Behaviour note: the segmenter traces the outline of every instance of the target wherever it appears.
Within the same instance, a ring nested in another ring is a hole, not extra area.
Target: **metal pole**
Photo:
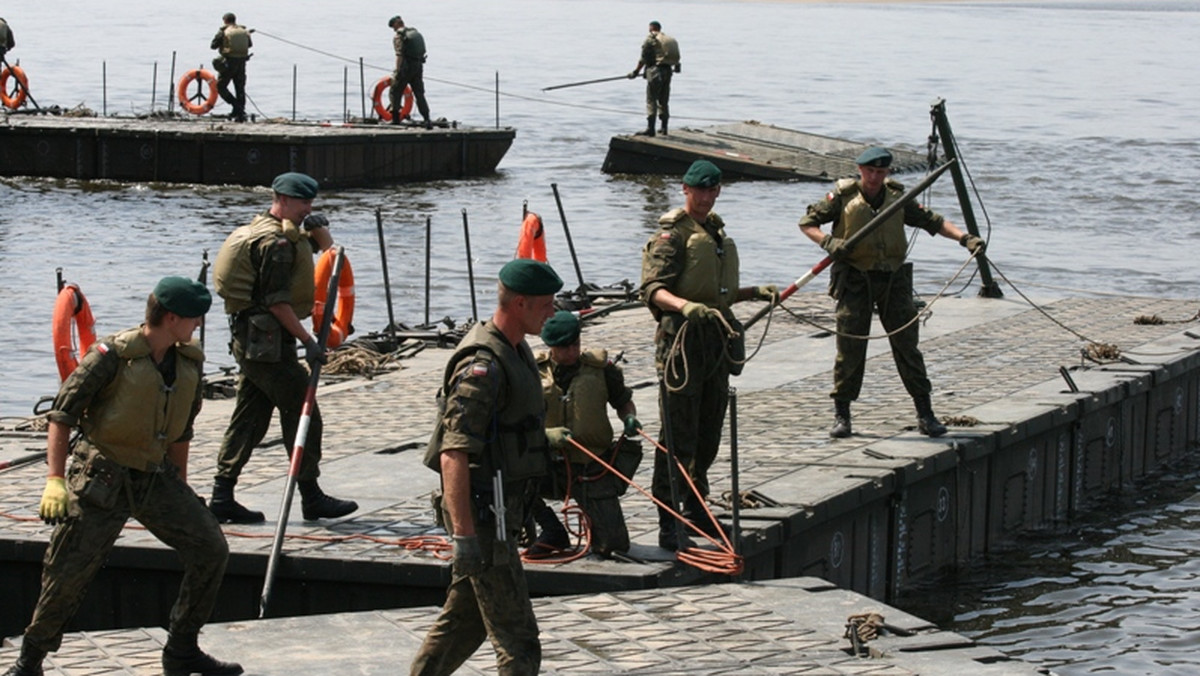
[[[431,216],[427,215],[425,226],[425,286],[424,309],[424,326],[429,326],[430,320],[431,259]]]
[[[150,109],[151,113],[153,113],[156,102],[157,78],[157,68],[158,66],[157,61],[153,61],[152,80],[152,97]]]
[[[552,183],[551,186],[564,230],[572,259],[579,283],[579,290],[582,293],[586,287],[575,250],[565,214],[556,183]]]
[[[343,121],[344,123],[349,121],[348,101],[348,67],[344,67],[343,86]]]
[[[971,235],[980,236],[960,162],[954,162],[951,173],[959,203],[967,230]],[[958,159],[956,143],[946,115],[944,99],[938,99],[931,105],[931,113],[934,123],[942,137],[947,159],[952,161]],[[1003,298],[1003,293],[993,278],[985,255],[980,254],[975,258],[981,277],[981,286],[978,296],[992,298]]]
[[[365,121],[367,117],[366,108],[366,91],[364,65],[363,59],[361,56],[359,60],[360,80],[360,102],[362,109],[362,119]]]
[[[473,264],[471,252],[467,211],[464,207],[462,211],[463,224],[470,292],[473,319],[478,323],[478,313],[476,299],[475,286],[473,272]]]
[[[278,561],[281,555],[282,544],[286,531],[288,519],[313,409],[316,404],[316,392],[319,382],[320,364],[313,364],[311,373],[299,422],[289,467],[289,471],[281,506],[272,548],[268,561],[264,585],[260,601],[260,618],[266,617],[270,602],[272,589]],[[336,306],[337,294],[337,286],[344,262],[343,250],[341,246],[336,246],[334,267],[327,291],[327,303],[317,339],[318,344],[323,351],[326,344]]]
[[[202,256],[202,266],[198,278],[199,282],[207,287],[207,272],[210,266],[208,255],[208,249],[204,249]],[[206,321],[202,321],[200,325],[200,331],[199,343],[202,349],[205,342],[205,333]]]
[[[495,73],[495,125],[498,130],[500,127],[500,87],[498,70]]]
[[[107,82],[106,61],[102,61],[102,116],[107,117]]]
[[[176,52],[172,51],[172,58],[169,83],[170,83],[168,90],[168,105],[167,109],[169,113],[173,112],[174,98],[176,98],[172,95],[175,84],[176,56]]]
[[[295,122],[296,116],[297,84],[297,67],[294,63],[293,68],[293,78],[292,109],[292,113],[291,120]]]
[[[394,336],[395,324],[387,263],[387,258],[384,237],[383,222],[382,220],[381,209],[377,207],[376,212],[377,230],[380,249],[383,279],[388,317],[388,329],[389,334]]]
[[[731,543],[735,554],[739,553],[740,547],[740,501],[739,478],[738,441],[737,392],[736,387],[729,387],[730,446],[731,483],[732,499],[732,524]]]

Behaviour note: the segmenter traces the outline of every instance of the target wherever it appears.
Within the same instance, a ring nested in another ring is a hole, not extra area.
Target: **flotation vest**
[[[214,288],[224,301],[225,313],[232,314],[257,306],[265,307],[257,290],[258,271],[255,265],[254,250],[264,237],[285,238],[295,247],[290,286],[292,308],[298,318],[306,318],[311,315],[315,298],[313,282],[314,278],[314,267],[312,247],[308,237],[290,221],[280,221],[268,213],[257,215],[249,224],[235,229],[226,239],[216,257],[213,272]]]
[[[547,353],[538,354],[538,365],[542,381],[543,396],[546,406],[546,428],[564,426],[571,430],[572,438],[590,451],[604,458],[611,446],[615,434],[607,412],[608,394],[604,372],[608,362],[607,352],[603,350],[588,350],[580,354],[578,371],[565,392],[556,383],[553,372],[554,364]],[[587,464],[593,459],[572,445],[565,450],[568,460],[573,463]]]
[[[846,261],[858,270],[882,270],[895,271],[903,264],[907,253],[907,240],[904,229],[904,214],[901,208],[856,245]],[[884,201],[876,210],[863,197],[858,179],[842,179],[835,185],[835,190],[842,198],[842,212],[831,231],[834,237],[846,239],[854,235],[878,213],[899,199],[905,190],[900,183],[890,179],[886,180],[883,188],[885,196]]]
[[[673,66],[680,63],[680,52],[678,42],[672,37],[660,31],[655,36],[656,47],[655,51],[656,65],[665,66]]]
[[[12,49],[15,45],[12,32],[5,20],[0,17],[0,49]]]
[[[166,386],[156,365],[150,357],[151,349],[140,328],[132,328],[102,340],[105,349],[115,350],[121,361],[116,377],[97,395],[80,420],[85,439],[106,457],[124,466],[139,470],[144,470],[163,461],[168,446],[179,439],[184,432],[194,404],[204,356],[202,351],[195,342],[175,345],[175,381],[170,387]]]
[[[496,469],[503,469],[506,497],[523,492],[525,481],[543,476],[547,472],[548,450],[544,424],[545,408],[541,395],[542,388],[534,357],[527,344],[523,342],[515,350],[489,320],[475,325],[462,340],[447,364],[438,398],[438,418],[425,459],[426,465],[440,472],[440,458],[447,393],[453,389],[456,367],[469,356],[487,360],[492,368],[500,368],[503,376],[501,386],[505,391],[505,406],[493,412],[492,431],[479,458],[471,457],[471,482],[474,490],[490,493]]]
[[[721,239],[720,243],[688,215],[684,209],[676,208],[660,217],[659,224],[665,230],[675,230],[684,238],[686,262],[683,269],[669,290],[676,295],[690,301],[700,302],[728,313],[731,305],[736,301],[739,288],[739,258],[734,240],[725,235],[721,218],[715,214],[709,214],[709,221],[715,226]]]
[[[541,217],[536,213],[531,211],[526,213],[523,223],[516,255],[517,258],[532,259],[543,262],[547,261],[544,227]]]
[[[410,59],[421,62],[426,58],[426,45],[423,37],[419,31],[412,27],[404,27],[400,33],[402,41],[401,51],[406,62]]]
[[[250,34],[244,26],[240,25],[233,25],[224,27],[223,32],[224,36],[223,45],[220,52],[223,56],[235,58],[247,58],[249,55],[249,49],[252,45]]]

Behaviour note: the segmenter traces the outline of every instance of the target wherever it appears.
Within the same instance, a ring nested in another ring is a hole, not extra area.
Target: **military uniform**
[[[730,346],[724,327],[718,322],[690,322],[681,349],[671,355],[672,346],[685,321],[682,313],[662,311],[649,301],[660,287],[686,300],[702,303],[718,311],[739,334],[741,328],[730,307],[737,299],[739,291],[739,257],[734,241],[725,234],[723,220],[712,212],[703,224],[697,223],[680,207],[661,216],[658,231],[650,238],[643,251],[641,293],[658,322],[656,334],[656,364],[665,377],[665,390],[660,397],[660,410],[670,424],[668,440],[677,459],[688,469],[702,497],[709,493],[708,471],[717,456],[728,400],[731,348],[736,352],[740,345]],[[656,452],[652,495],[666,504],[672,503],[667,457]],[[703,509],[693,502],[685,511],[689,518],[699,517]],[[673,518],[660,509],[660,527],[670,527]]]
[[[176,345],[158,366],[150,357],[150,346],[136,327],[106,338],[87,352],[76,369],[63,383],[48,419],[84,430],[74,449],[67,481],[70,491],[69,518],[54,530],[45,556],[42,591],[24,640],[44,652],[58,650],[65,628],[128,518],[132,516],[163,542],[178,551],[185,569],[179,596],[171,612],[170,631],[195,634],[208,619],[215,603],[228,555],[228,545],[216,521],[166,458],[167,445],[192,439],[192,423],[200,408],[202,351],[194,343]]]
[[[12,30],[3,18],[0,18],[0,57],[3,57],[7,51],[15,47],[15,42]]]
[[[499,674],[537,674],[542,657],[537,625],[517,545],[529,504],[546,469],[548,457],[541,384],[534,356],[525,340],[514,347],[490,320],[473,326],[448,362],[439,399],[440,416],[426,455],[426,464],[439,471],[443,450],[463,451],[469,459],[472,511],[483,562],[481,572],[464,575],[455,563],[445,605],[417,654],[410,672],[414,675],[452,674],[489,636],[496,650]],[[505,529],[503,542],[498,538],[493,481],[498,469],[503,477]],[[451,513],[444,509],[444,521],[453,536]]]
[[[250,55],[249,50],[252,46],[252,39],[250,33],[244,26],[236,24],[226,24],[220,28],[211,43],[211,48],[219,51],[220,56],[213,60],[214,67],[218,72],[217,90],[222,99],[232,107],[232,118],[239,121],[245,121],[245,103],[246,65]],[[228,89],[231,82],[234,87],[234,94]]]
[[[416,106],[422,116],[427,128],[431,125],[429,107],[426,99],[423,78],[423,66],[426,59],[426,45],[423,37],[417,29],[412,27],[400,27],[393,37],[393,45],[396,58],[396,66],[392,75],[393,83],[390,92],[393,123],[399,123],[399,114],[403,94],[406,87],[411,87]],[[395,16],[388,26],[392,26],[398,20]]]
[[[890,332],[911,321],[917,315],[912,299],[912,267],[906,262],[907,242],[904,226],[909,225],[936,235],[943,223],[942,216],[911,201],[857,245],[844,261],[835,263],[831,271],[830,293],[837,301],[837,355],[834,370],[833,400],[844,402],[854,401],[859,396],[865,368],[867,342],[861,337],[869,334],[873,307],[877,310],[884,329]],[[881,202],[870,204],[861,192],[859,179],[842,179],[823,200],[811,205],[800,222],[801,227],[833,222],[832,237],[847,239],[904,193],[904,186],[891,179],[885,180]],[[914,323],[889,338],[894,361],[907,391],[914,399],[928,401],[931,389],[919,343],[919,325]]]
[[[680,64],[680,53],[677,41],[660,30],[652,30],[641,45],[638,67],[645,69],[646,87],[646,112],[648,124],[646,134],[653,137],[655,116],[661,120],[661,134],[667,134],[669,115],[669,102],[673,72],[677,71]]]
[[[614,447],[614,431],[605,408],[606,404],[618,410],[633,400],[632,390],[626,386],[621,369],[612,362],[604,350],[590,350],[582,353],[574,365],[555,364],[548,353],[538,354],[538,365],[547,412],[546,427],[568,427],[573,440],[610,464],[615,465],[627,476],[631,476],[641,458],[641,446],[632,440],[620,439],[620,447]],[[629,551],[629,536],[618,498],[629,486],[581,450],[570,445],[565,452],[567,468],[562,461],[551,463],[552,485],[549,497],[561,499],[569,492],[590,519],[592,549],[601,554]]]

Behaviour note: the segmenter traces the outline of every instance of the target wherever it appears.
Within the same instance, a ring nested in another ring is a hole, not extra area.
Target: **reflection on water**
[[[1059,676],[1102,673],[1126,675],[1196,674],[1200,668],[1200,596],[1197,592],[1200,569],[1200,475],[1195,466],[1137,488],[1088,513],[1086,521],[1067,534],[1030,538],[1012,552],[996,556],[949,583],[897,604],[940,625],[1023,660],[1052,668]]]

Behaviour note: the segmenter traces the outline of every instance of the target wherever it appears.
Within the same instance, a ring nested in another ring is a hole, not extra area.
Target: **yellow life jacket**
[[[701,302],[718,309],[728,316],[730,306],[736,301],[739,288],[739,258],[734,240],[725,235],[721,218],[715,214],[709,214],[709,221],[715,226],[721,239],[720,243],[688,215],[684,209],[678,207],[660,217],[659,222],[664,229],[675,229],[685,240],[686,265],[670,290],[675,295],[690,301]]]
[[[664,65],[673,66],[680,63],[680,52],[678,42],[673,38],[660,31],[656,34],[656,65]]]
[[[862,271],[877,270],[896,271],[904,263],[908,245],[904,227],[904,214],[902,209],[896,212],[861,241],[856,244],[847,261],[852,266]],[[832,236],[843,239],[851,237],[887,206],[897,201],[904,191],[903,185],[888,178],[883,187],[885,198],[877,210],[869,204],[861,193],[859,181],[855,179],[843,179],[837,182],[835,190],[842,198],[842,212],[832,230]]]
[[[138,327],[121,332],[101,342],[115,350],[122,362],[115,378],[95,398],[82,417],[80,423],[85,439],[106,457],[126,467],[143,470],[162,463],[168,446],[179,439],[184,432],[194,404],[204,356],[196,342],[175,345],[176,365],[175,383],[168,388],[150,355],[152,349]]]
[[[228,57],[241,58],[247,58],[249,55],[249,49],[251,46],[251,39],[249,31],[243,25],[232,25],[224,28],[224,43],[220,51],[221,54]]]
[[[214,288],[223,299],[226,313],[233,314],[262,304],[260,298],[256,297],[258,273],[253,261],[252,252],[264,237],[283,237],[293,244],[295,256],[290,282],[291,304],[296,315],[302,319],[311,315],[314,303],[314,266],[312,245],[306,234],[288,220],[280,221],[268,213],[257,215],[249,224],[235,229],[227,238],[218,252],[213,271]]]
[[[615,435],[607,412],[608,394],[604,372],[608,362],[607,350],[588,350],[579,355],[579,369],[565,392],[556,383],[553,373],[554,365],[547,352],[538,355],[538,364],[541,375],[543,395],[546,406],[546,428],[564,426],[571,430],[572,438],[593,453],[605,458]],[[565,454],[571,463],[587,464],[592,458],[569,444]]]

